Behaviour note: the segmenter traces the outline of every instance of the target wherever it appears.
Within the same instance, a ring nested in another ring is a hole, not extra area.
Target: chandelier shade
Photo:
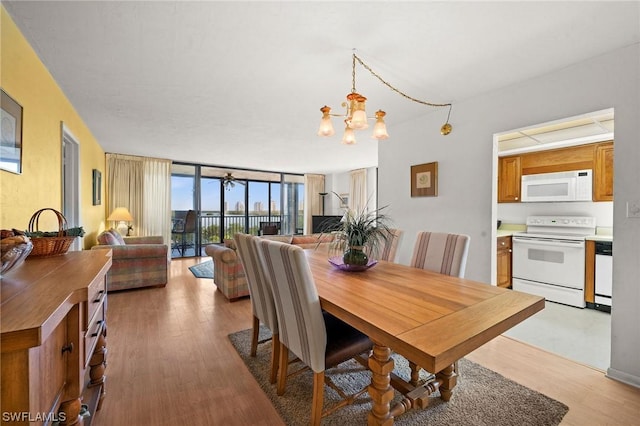
[[[375,77],[391,89],[411,101],[434,107],[449,107],[449,112],[446,123],[441,128],[441,135],[447,135],[452,131],[452,127],[449,121],[452,105],[451,103],[441,104],[432,103],[416,99],[405,94],[389,84],[377,74],[354,53],[352,56],[352,90],[346,97],[347,101],[342,103],[342,107],[346,109],[345,114],[331,114],[331,108],[326,105],[319,109],[322,113],[321,123],[318,132],[318,136],[328,137],[333,136],[335,132],[331,119],[332,116],[343,118],[345,125],[345,130],[342,139],[343,144],[351,145],[356,143],[356,139],[354,130],[363,130],[369,127],[368,120],[375,120],[372,137],[373,139],[382,140],[389,138],[384,119],[386,112],[379,109],[375,114],[375,117],[367,117],[366,112],[366,102],[367,98],[360,94],[356,91],[355,76],[356,76],[355,67],[357,61]]]

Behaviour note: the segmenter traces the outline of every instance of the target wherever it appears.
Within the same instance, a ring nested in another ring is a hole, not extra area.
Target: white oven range
[[[585,307],[584,285],[585,281],[585,236],[595,235],[595,218],[579,216],[531,216],[527,218],[527,232],[513,234],[512,240],[513,247],[512,260],[513,289],[541,296],[548,300],[581,308]]]

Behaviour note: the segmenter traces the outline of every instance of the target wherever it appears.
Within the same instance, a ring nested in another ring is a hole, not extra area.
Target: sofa
[[[99,250],[112,249],[112,266],[107,275],[107,291],[117,291],[144,287],[165,286],[168,278],[168,246],[164,244],[162,236],[129,237],[122,237],[114,228],[97,235],[98,245],[93,246],[91,250]]]
[[[209,256],[213,258],[214,266],[214,282],[218,290],[230,301],[235,301],[249,295],[248,285],[243,267],[237,254],[234,240],[225,240],[223,244],[213,244],[205,246],[205,253]],[[308,235],[270,235],[262,236],[261,238],[269,239],[299,246],[303,248],[313,248],[321,250],[329,250],[330,243],[333,241],[334,237],[328,234],[312,234]]]

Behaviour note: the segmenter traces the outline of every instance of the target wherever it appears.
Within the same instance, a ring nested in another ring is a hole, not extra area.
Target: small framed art
[[[411,166],[411,197],[428,196],[438,196],[438,162],[432,162],[423,164]]]
[[[21,175],[22,143],[22,119],[23,111],[22,107],[3,90],[1,90],[0,129],[0,169]]]
[[[339,194],[340,202],[340,208],[348,208],[349,204],[349,194],[347,193],[341,193],[343,194]]]
[[[101,173],[98,169],[93,169],[93,205],[101,205]]]

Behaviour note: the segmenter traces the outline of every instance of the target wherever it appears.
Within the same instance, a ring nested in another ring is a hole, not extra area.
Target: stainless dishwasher
[[[595,309],[611,312],[612,302],[612,241],[595,241]]]

